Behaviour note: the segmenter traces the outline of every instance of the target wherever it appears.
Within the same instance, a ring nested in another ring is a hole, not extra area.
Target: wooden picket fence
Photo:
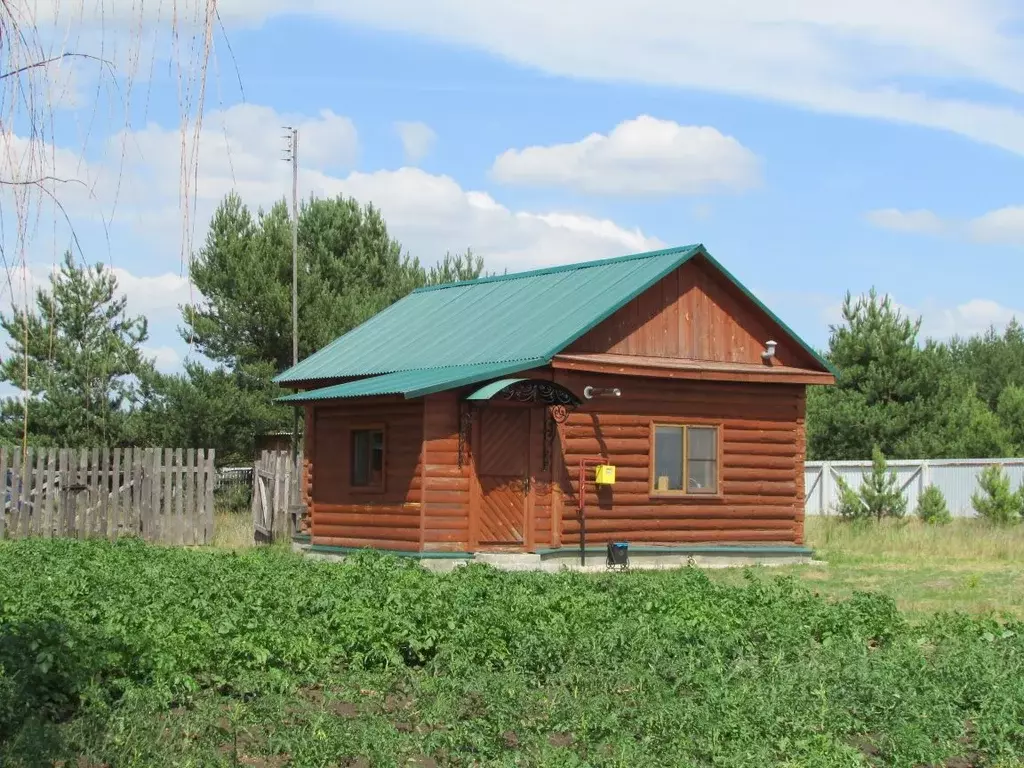
[[[289,450],[264,450],[255,464],[253,471],[252,514],[256,542],[267,542],[289,538],[295,533],[298,521],[305,509],[301,499],[301,481],[302,453],[295,462]]]
[[[136,536],[152,542],[175,545],[199,545],[212,543],[214,528],[214,491],[216,480],[213,449],[128,448],[30,449],[23,453],[19,447],[0,447],[0,485],[3,489],[3,513],[0,517],[0,538],[22,538],[30,536],[116,539],[123,536]]]

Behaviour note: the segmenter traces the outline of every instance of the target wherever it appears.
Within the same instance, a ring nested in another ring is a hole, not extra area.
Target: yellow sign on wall
[[[601,485],[611,485],[615,483],[615,466],[611,465],[597,465],[595,469],[595,483]]]

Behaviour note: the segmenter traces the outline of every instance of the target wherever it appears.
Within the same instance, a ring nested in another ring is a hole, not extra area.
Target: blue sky
[[[492,269],[519,269],[700,241],[812,345],[823,346],[845,291],[862,292],[874,285],[924,320],[925,331],[934,336],[976,332],[1018,314],[1024,240],[1024,11],[1000,0],[909,0],[900,4],[734,0],[709,8],[689,1],[635,0],[628,15],[611,0],[525,0],[512,6],[486,0],[353,0],[348,3],[223,2],[198,149],[193,246],[198,245],[215,201],[233,187],[256,208],[288,193],[290,177],[278,151],[281,124],[300,125],[301,191],[305,194],[352,194],[378,205],[409,252],[428,264],[449,251],[473,247]],[[97,109],[95,71],[77,64],[50,76],[71,86],[58,101],[53,139],[59,169],[90,181],[92,197],[70,192],[67,206],[88,259],[117,268],[133,308],[151,315],[151,347],[166,370],[189,353],[176,334],[177,302],[193,300],[182,255],[179,98],[163,52],[149,53],[154,75],[134,82],[132,117],[127,126],[108,82]],[[70,235],[47,221],[26,249],[32,275],[38,280]],[[96,26],[77,20],[72,44],[96,46]],[[130,41],[130,33],[108,22],[104,34]]]

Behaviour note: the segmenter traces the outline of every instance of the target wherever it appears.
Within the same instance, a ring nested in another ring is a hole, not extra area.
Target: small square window
[[[651,494],[716,494],[718,490],[718,428],[714,426],[699,426],[668,424],[655,424],[653,431],[651,466]]]
[[[355,488],[375,489],[383,487],[384,479],[384,429],[359,429],[351,431],[351,486]]]

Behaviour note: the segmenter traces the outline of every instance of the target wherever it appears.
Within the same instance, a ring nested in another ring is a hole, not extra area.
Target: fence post
[[[831,464],[827,461],[822,462],[822,470],[821,481],[819,485],[820,502],[819,507],[819,515],[829,516],[831,513]]]
[[[206,451],[207,459],[207,468],[205,488],[204,539],[206,544],[212,543],[215,532],[215,517],[214,513],[215,501],[214,492],[216,481],[216,456],[215,449],[209,447]]]

